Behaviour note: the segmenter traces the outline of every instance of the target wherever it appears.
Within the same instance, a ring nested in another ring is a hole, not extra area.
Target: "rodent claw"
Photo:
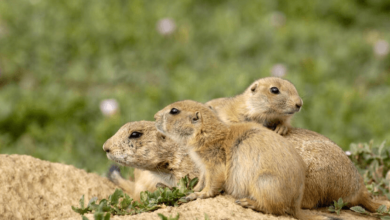
[[[111,173],[115,171],[119,172],[120,174],[120,167],[116,165],[112,165],[109,169],[109,173]]]
[[[191,201],[197,199],[197,195],[194,193],[192,193],[187,196],[183,198],[187,200],[187,201]]]

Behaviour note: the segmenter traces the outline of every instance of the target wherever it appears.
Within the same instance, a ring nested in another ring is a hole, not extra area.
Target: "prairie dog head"
[[[189,100],[176,102],[167,106],[155,114],[156,123],[156,128],[161,132],[169,137],[175,141],[182,144],[186,144],[194,139],[198,134],[203,133],[203,135],[207,135],[205,132],[211,128],[214,124],[209,122],[217,121],[220,122],[216,114],[209,108],[204,104]]]
[[[175,142],[168,138],[156,130],[154,122],[144,121],[139,121],[137,122],[129,122],[124,125],[110,138],[104,143],[103,148],[107,155],[108,159],[112,160],[122,165],[134,167],[140,169],[145,169],[155,171],[163,171],[169,167],[169,163],[172,159],[174,150],[178,148]]]
[[[280,78],[274,77],[266,77],[268,78],[263,78],[256,81],[249,86],[244,93],[245,100],[247,109],[247,116],[254,119],[259,118],[275,118],[286,119],[291,117],[294,113],[299,112],[303,104],[303,102],[298,93],[294,85],[290,82],[286,80]]]

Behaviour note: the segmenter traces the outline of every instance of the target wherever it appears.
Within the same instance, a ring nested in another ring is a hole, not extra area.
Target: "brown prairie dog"
[[[291,142],[303,159],[308,169],[306,175],[304,196],[302,202],[302,208],[314,208],[320,206],[329,206],[335,200],[343,198],[344,202],[348,202],[348,206],[362,205],[371,212],[375,212],[381,204],[371,199],[360,174],[341,148],[324,136],[312,131],[296,128],[290,128],[288,133],[284,137]],[[285,120],[284,116],[279,120],[274,112],[288,112],[287,109],[292,108],[294,101],[290,101],[290,107],[288,108],[278,104],[281,100],[295,100],[298,104],[300,99],[293,84],[285,80],[273,77],[260,79],[253,83],[244,93],[233,98],[219,98],[205,103],[213,108],[223,122],[228,123],[232,123],[253,121],[264,125],[265,119],[272,118],[276,121],[281,121]],[[274,95],[266,88],[271,88],[277,86],[281,92]],[[251,94],[251,86],[258,84],[255,96]],[[260,99],[253,101],[259,105],[248,104],[254,96]],[[262,117],[248,117],[248,115],[259,115]],[[283,92],[285,89],[291,92]]]
[[[109,177],[111,180],[131,195],[135,200],[139,200],[139,192],[147,190],[154,191],[157,183],[162,183],[170,187],[176,186],[177,182],[188,173],[190,178],[197,177],[199,173],[185,150],[170,139],[158,132],[155,126],[154,122],[146,121],[139,121],[137,122],[130,122],[124,125],[110,138],[104,143],[103,148],[106,153],[108,158],[122,165],[136,168],[135,173],[135,182],[123,179],[117,170],[111,170]]]
[[[294,113],[299,112],[303,104],[303,102],[298,93],[294,85],[288,81],[277,77],[268,77],[257,80],[253,83],[241,94],[231,98],[221,98],[212,100],[205,103],[216,111],[222,121],[232,123],[238,122],[253,121],[273,130],[277,133],[282,135],[286,135],[290,127],[290,120]]]
[[[304,188],[305,168],[303,160],[289,142],[279,135],[255,123],[240,123],[228,125],[222,122],[213,111],[205,105],[188,100],[170,104],[155,115],[157,129],[165,135],[186,146],[193,160],[201,170],[200,182],[204,181],[204,187],[201,192],[190,194],[186,199],[206,198],[215,196],[221,188],[239,200],[235,201],[241,205],[259,211],[278,215],[289,214],[298,219],[328,219],[322,216],[309,216],[304,214],[301,209],[301,202]]]

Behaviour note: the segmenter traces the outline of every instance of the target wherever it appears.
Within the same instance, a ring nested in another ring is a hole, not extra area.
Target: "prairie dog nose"
[[[302,99],[298,99],[300,100],[295,104],[297,105],[295,105],[298,110],[298,112],[301,108],[303,104],[303,100]]]
[[[103,145],[103,149],[106,153],[110,153],[110,150],[106,141]]]
[[[160,116],[160,112],[158,112],[154,115],[154,119],[157,120]]]

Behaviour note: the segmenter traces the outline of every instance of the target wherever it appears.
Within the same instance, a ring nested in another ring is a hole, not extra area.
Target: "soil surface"
[[[72,211],[71,206],[79,206],[79,199],[85,194],[85,204],[91,198],[95,196],[99,199],[106,198],[115,191],[116,186],[105,178],[93,173],[88,173],[72,166],[58,163],[53,163],[24,155],[0,155],[0,219],[32,219],[36,220],[41,219],[75,219],[80,220],[82,216]],[[205,213],[210,220],[219,219],[228,220],[238,219],[281,220],[294,219],[287,216],[276,216],[264,214],[247,209],[235,204],[234,199],[230,196],[219,196],[209,199],[198,200],[184,204],[178,207],[166,207],[150,213],[144,213],[133,216],[112,216],[111,219],[115,220],[140,219],[160,219],[157,214],[158,213],[173,217],[180,213],[180,220],[187,219],[205,219]],[[376,219],[360,215],[348,210],[343,210],[340,216],[328,213],[327,208],[323,208],[316,210],[305,210],[313,214],[339,218],[347,220]],[[93,214],[86,215],[89,219],[93,219]]]

